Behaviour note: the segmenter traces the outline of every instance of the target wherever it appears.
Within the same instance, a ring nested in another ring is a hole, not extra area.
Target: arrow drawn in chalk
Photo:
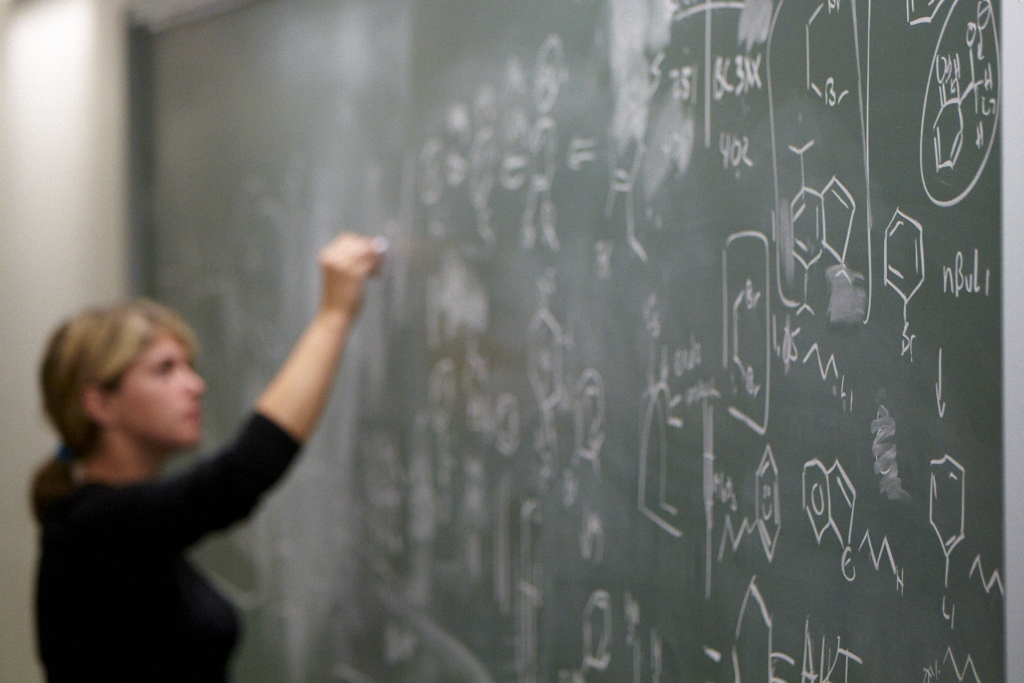
[[[938,380],[935,386],[936,390],[937,409],[940,419],[944,417],[946,405],[944,401],[942,401],[942,349],[940,346],[938,357]]]

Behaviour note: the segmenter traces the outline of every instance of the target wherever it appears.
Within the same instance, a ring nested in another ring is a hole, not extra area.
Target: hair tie
[[[55,455],[58,461],[69,465],[72,463],[74,455],[72,451],[66,445],[62,444],[58,447]]]

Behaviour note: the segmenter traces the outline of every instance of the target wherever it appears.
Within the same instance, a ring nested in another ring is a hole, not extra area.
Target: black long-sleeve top
[[[67,681],[225,681],[228,660],[238,635],[238,619],[233,609],[184,558],[184,551],[208,532],[221,529],[247,516],[265,491],[280,478],[300,446],[270,420],[256,414],[249,419],[233,445],[181,475],[159,481],[119,487],[88,483],[53,504],[44,519],[37,589],[37,622],[40,653],[51,683]]]

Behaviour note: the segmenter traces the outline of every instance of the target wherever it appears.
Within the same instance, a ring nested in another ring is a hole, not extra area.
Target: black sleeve
[[[301,445],[270,420],[256,413],[246,423],[235,441],[215,457],[204,460],[185,472],[163,480],[121,487],[102,487],[102,492],[91,495],[73,513],[69,526],[80,531],[82,540],[92,543],[107,541],[115,546],[111,549],[145,554],[178,553],[210,531],[221,529],[247,516],[265,492],[282,476]]]

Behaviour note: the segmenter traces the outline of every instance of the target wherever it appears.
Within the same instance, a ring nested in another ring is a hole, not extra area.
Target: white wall
[[[41,416],[35,373],[45,336],[62,317],[81,306],[122,296],[126,291],[126,215],[125,198],[126,50],[119,3],[108,0],[25,0],[15,3],[0,2],[0,378],[0,683],[43,680],[35,655],[32,604],[33,573],[36,556],[36,529],[28,514],[27,483],[35,467],[54,446],[54,438]]]
[[[1012,0],[1004,0],[1001,5],[1002,19],[1001,50],[1004,85],[1001,115],[1003,123],[1003,174],[1004,394],[1005,449],[1004,454],[1005,527],[1006,543],[1005,554],[1007,653],[1007,680],[1019,679],[1024,669],[1024,374],[1018,370],[1024,356],[1024,270],[1016,266],[1024,263],[1024,194],[1019,189],[1024,186],[1024,160],[1020,157],[1024,146],[1024,123],[1019,116],[1024,109],[1024,22],[1024,3]]]

